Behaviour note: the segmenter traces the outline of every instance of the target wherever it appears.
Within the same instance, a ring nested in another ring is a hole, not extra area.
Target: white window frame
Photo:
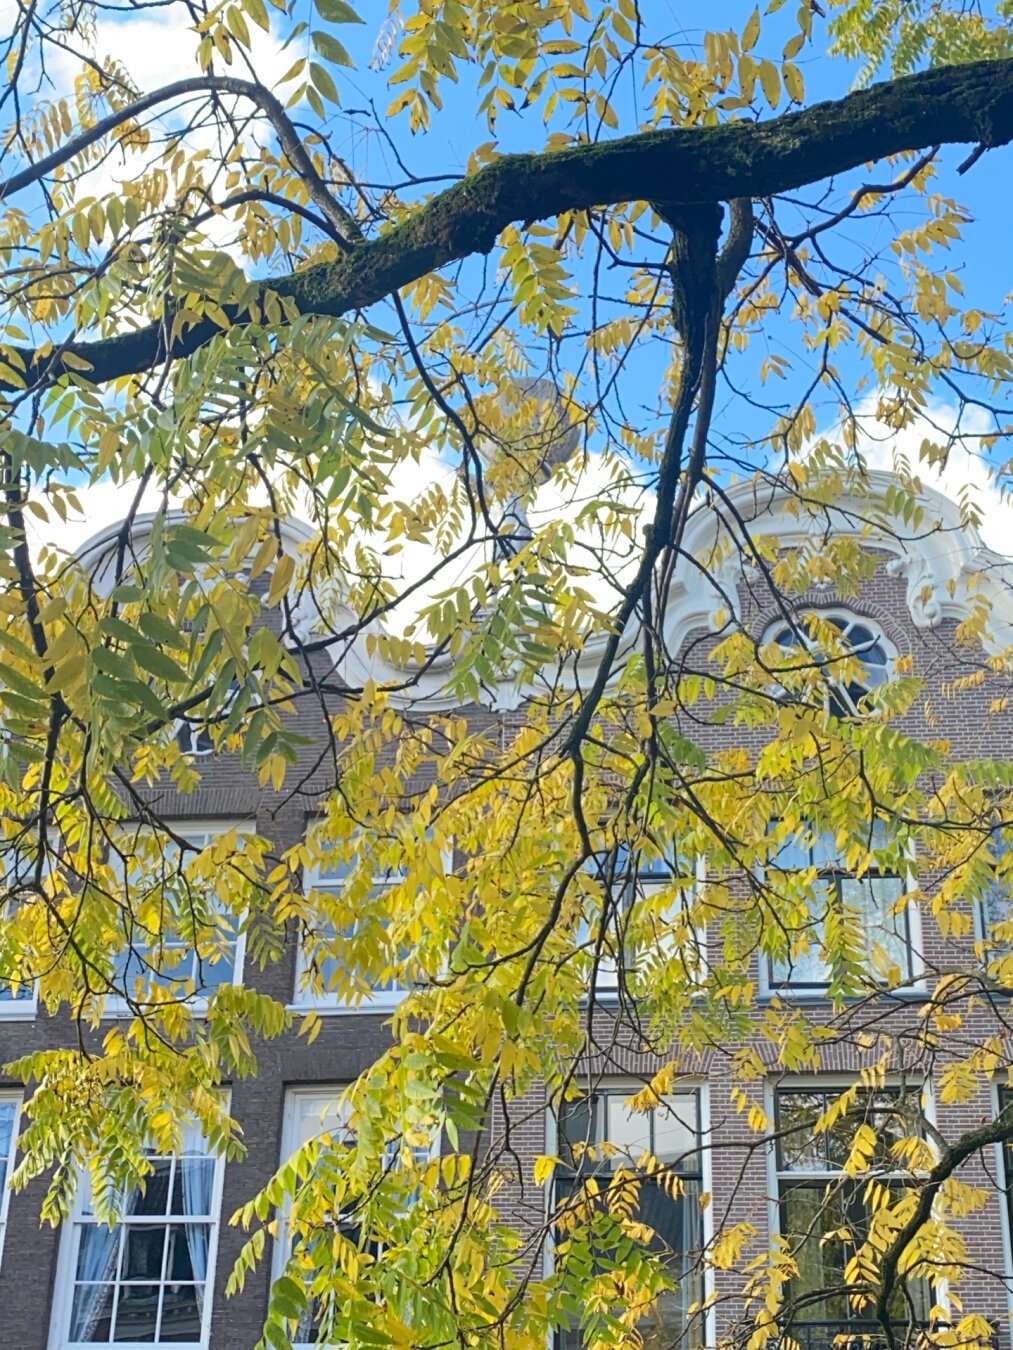
[[[693,1076],[677,1078],[673,1086],[676,1090],[696,1092],[699,1106],[701,1194],[712,1198],[703,1208],[701,1218],[702,1269],[701,1326],[701,1345],[707,1347],[716,1344],[715,1299],[715,1270],[712,1262],[706,1259],[714,1241],[714,1218],[712,1152],[709,1141],[711,1112],[711,1086],[708,1080]],[[598,1076],[588,1085],[591,1093],[598,1092],[632,1095],[645,1089],[645,1080],[619,1075]],[[555,1108],[548,1102],[545,1109],[545,1130],[546,1152],[549,1156],[559,1157],[558,1121]],[[554,1271],[554,1231],[550,1226],[546,1240],[543,1272],[548,1278]],[[547,1224],[555,1205],[555,1172],[546,1187],[545,1202],[545,1216]],[[582,1074],[577,1080],[581,1088],[586,1085]],[[556,1337],[550,1337],[550,1348],[556,1344]]]
[[[346,1080],[327,1083],[303,1084],[286,1087],[283,1111],[279,1161],[282,1165],[301,1144],[297,1131],[299,1116],[298,1103],[309,1100],[340,1108],[345,1095],[352,1084]],[[289,1258],[291,1245],[288,1227],[291,1201],[287,1201],[277,1212],[277,1235],[273,1240],[271,1268],[271,1285],[284,1273]],[[340,1343],[325,1346],[319,1342],[292,1341],[293,1350],[339,1350]],[[438,1131],[434,1133],[429,1152],[430,1157],[438,1157],[440,1153],[440,1139]]]
[[[877,986],[882,995],[888,997],[921,997],[925,990],[925,977],[919,974],[919,966],[924,964],[922,953],[923,932],[920,907],[914,899],[908,899],[906,906],[908,956],[910,966],[910,977],[907,982],[894,988]],[[758,956],[759,966],[758,996],[762,999],[778,998],[792,1002],[827,1002],[828,984],[793,984],[790,979],[782,982],[772,980],[773,961],[769,954],[760,951]],[[903,875],[898,878],[904,883],[904,894],[910,894],[917,889],[916,858],[913,845],[909,845],[906,851],[907,866]],[[863,997],[868,991],[857,991],[855,997]]]
[[[38,987],[36,979],[29,982],[23,982],[20,988],[30,992],[17,998],[3,993],[3,989],[8,989],[9,985],[5,983],[0,989],[0,1022],[30,1021],[35,1019],[38,1009]]]
[[[999,1210],[1003,1252],[1003,1273],[1002,1282],[1005,1289],[1010,1318],[1013,1322],[1013,1228],[1011,1224],[1011,1208],[1013,1204],[1013,1197],[1000,1192],[997,1196]],[[1003,1144],[998,1141],[993,1147],[995,1166],[995,1176],[1002,1179],[1007,1188],[1013,1186],[1013,1167],[1007,1170]],[[997,1120],[1001,1109],[1001,1088],[1008,1086],[993,1081],[990,1086],[990,1103],[993,1120]],[[1013,1088],[1007,1088],[1013,1103]]]
[[[103,1345],[118,1350],[209,1350],[220,1229],[225,1163],[224,1155],[207,1153],[214,1163],[206,1278],[200,1338],[196,1341],[154,1341],[76,1342],[69,1339],[80,1235],[84,1225],[81,1221],[85,1200],[90,1191],[86,1177],[80,1176],[72,1214],[63,1222],[53,1292],[48,1350],[92,1350]],[[153,1224],[159,1222],[158,1216],[149,1216]],[[159,1288],[172,1281],[159,1280]],[[167,1226],[174,1220],[166,1217],[163,1221]],[[122,1225],[116,1224],[113,1231],[119,1232]]]
[[[289,1009],[298,1012],[312,1011],[322,1015],[336,1015],[386,1013],[394,1011],[413,991],[413,985],[398,986],[388,989],[373,989],[357,1002],[343,1001],[335,991],[322,990],[318,994],[306,979],[307,966],[305,946],[300,937],[297,942],[294,993]],[[338,894],[342,884],[340,879],[320,878],[320,864],[314,863],[303,868],[303,894],[308,895],[314,889]],[[452,855],[449,850],[442,853],[444,873],[452,866]],[[382,877],[374,879],[373,886],[394,885],[396,881],[387,882]],[[312,833],[312,824],[306,833]]]
[[[796,1074],[767,1079],[764,1085],[764,1109],[770,1126],[766,1152],[766,1170],[768,1205],[768,1231],[771,1241],[781,1233],[780,1210],[781,1204],[780,1181],[781,1174],[777,1163],[777,1096],[779,1092],[805,1091],[835,1093],[840,1094],[850,1087],[860,1086],[860,1074],[857,1069],[853,1074],[837,1073]],[[930,1125],[936,1125],[935,1097],[928,1077],[906,1085],[909,1091],[919,1090],[922,1112]],[[949,1311],[946,1280],[941,1279],[934,1282],[930,1291],[933,1306]],[[879,1088],[862,1088],[863,1092],[888,1091],[903,1087],[897,1074],[888,1074]],[[925,1141],[935,1156],[936,1150],[931,1136],[926,1136]],[[827,1172],[819,1174],[830,1179],[843,1173]]]
[[[610,931],[613,937],[619,937],[616,921],[624,928],[626,915],[631,906],[654,890],[658,890],[667,885],[675,874],[669,865],[664,873],[638,868],[632,883],[636,893],[631,903],[628,895],[621,895],[617,906],[613,906],[610,916]],[[594,996],[596,1000],[611,1001],[619,996],[619,970],[615,959],[603,950],[594,973]],[[699,923],[693,927],[693,940],[700,957],[700,970],[694,984],[701,985],[705,980],[709,967],[706,924]],[[685,904],[691,906],[696,903],[706,879],[706,862],[700,855],[693,865],[693,882]],[[576,945],[593,957],[596,934],[586,920],[581,918],[576,931]],[[637,996],[638,958],[635,951],[628,961],[624,960],[623,967],[627,982],[627,993]],[[661,946],[674,953],[675,948],[671,941],[662,939]]]
[[[11,1191],[10,1179],[15,1163],[17,1141],[19,1132],[23,1102],[23,1093],[0,1088],[0,1107],[12,1105],[14,1109],[10,1143],[7,1155],[0,1159],[4,1184],[0,1188],[0,1267],[2,1263]]]
[[[813,665],[821,665],[824,670],[824,700],[827,705],[837,689],[839,699],[846,699],[850,707],[844,711],[844,716],[860,718],[869,714],[860,710],[852,703],[850,693],[834,675],[833,668],[842,658],[820,661],[820,652],[811,642],[805,629],[805,622],[809,615],[821,621],[838,624],[842,641],[848,642],[848,630],[854,625],[860,625],[872,631],[875,642],[883,648],[886,659],[883,669],[887,681],[894,676],[898,654],[897,648],[884,632],[881,624],[873,617],[861,614],[840,605],[808,605],[791,616],[792,624],[779,615],[767,625],[761,639],[761,645],[776,643],[784,653],[803,650],[801,644],[794,642],[790,648],[777,642],[777,634],[786,627],[797,629],[805,649],[813,657]],[[853,651],[853,655],[861,662],[861,652]],[[774,687],[784,693],[783,687],[779,683]],[[877,685],[872,685],[867,692],[873,692]]]
[[[204,836],[203,850],[215,838],[234,829],[240,834],[254,833],[256,824],[249,820],[217,818],[185,818],[181,819],[167,819],[165,823],[169,830],[193,843],[198,835]],[[135,1016],[129,1003],[123,996],[108,993],[105,997],[101,1016],[105,1018],[127,1018]],[[245,953],[245,930],[240,926],[236,935],[232,985],[242,985]],[[191,1011],[199,1015],[207,1011],[208,999],[195,993],[187,1002]],[[232,916],[237,925],[241,924],[241,916]]]
[[[1004,957],[1013,956],[1013,939],[1003,942],[992,939],[989,934],[985,911],[986,897],[983,893],[973,901],[973,933],[975,941],[980,943],[983,956],[981,967],[983,974],[991,963]],[[1005,892],[1007,915],[1004,921],[1013,921],[1013,874],[1002,881],[994,880],[989,884],[997,891]],[[995,867],[995,835],[999,828],[995,825],[990,832],[989,839],[985,845],[989,858]],[[989,944],[986,950],[984,944]]]
[[[19,988],[30,991],[27,995],[23,994],[17,998],[4,994],[3,990],[11,988],[7,982],[0,983],[0,1022],[15,1021],[29,1021],[35,1018],[38,1006],[38,983],[36,979],[29,982],[23,982]],[[5,881],[7,876],[5,868],[0,864],[0,881]]]

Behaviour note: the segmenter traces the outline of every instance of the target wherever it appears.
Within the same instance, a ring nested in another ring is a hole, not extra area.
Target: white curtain
[[[183,1155],[177,1164],[181,1169],[184,1212],[188,1217],[211,1216],[215,1167],[215,1158],[206,1156],[206,1145],[198,1126],[192,1124],[183,1127]],[[196,1295],[199,1312],[203,1315],[204,1295],[204,1283],[207,1277],[209,1247],[211,1226],[209,1222],[191,1222],[186,1224],[187,1243],[194,1278],[197,1283]]]
[[[70,1340],[75,1341],[90,1342],[104,1310],[104,1300],[108,1296],[111,1304],[112,1287],[110,1283],[115,1277],[120,1248],[121,1229],[118,1225],[111,1229],[104,1223],[93,1220],[80,1223],[80,1238],[77,1259],[76,1283]],[[136,1203],[138,1192],[134,1191],[125,1198],[123,1213],[129,1214]]]

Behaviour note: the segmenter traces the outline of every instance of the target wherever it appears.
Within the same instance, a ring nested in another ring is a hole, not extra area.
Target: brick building
[[[400,995],[388,987],[353,1009],[307,991],[294,934],[279,960],[243,973],[243,937],[214,969],[216,981],[250,979],[283,1005],[319,1008],[323,1027],[312,1044],[294,1031],[258,1047],[258,1076],[232,1084],[231,1110],[243,1127],[247,1156],[230,1165],[204,1157],[200,1138],[188,1136],[182,1157],[161,1161],[145,1194],[128,1204],[121,1227],[110,1233],[88,1213],[86,1195],[60,1232],[38,1225],[41,1184],[4,1197],[0,1206],[0,1345],[23,1350],[75,1350],[84,1345],[181,1346],[196,1350],[252,1350],[265,1316],[272,1263],[264,1263],[237,1298],[225,1299],[224,1285],[243,1238],[227,1219],[259,1187],[388,1041],[387,1016]],[[842,1037],[817,1075],[773,1075],[758,1088],[780,1142],[762,1147],[733,1103],[728,1046],[701,1053],[676,1083],[664,1114],[632,1120],[623,1098],[658,1065],[636,1050],[632,1036],[614,1032],[608,973],[599,969],[596,1014],[608,1052],[596,1063],[593,1095],[556,1119],[536,1091],[516,1106],[511,1139],[520,1159],[556,1152],[571,1164],[557,1173],[557,1199],[581,1167],[568,1142],[609,1138],[667,1159],[681,1178],[681,1198],[650,1191],[643,1213],[686,1266],[678,1294],[665,1296],[648,1344],[712,1345],[735,1326],[745,1265],[779,1231],[801,1250],[813,1208],[845,1163],[832,1133],[816,1138],[810,1128],[835,1089],[854,1081],[864,1062],[862,1048]],[[858,596],[838,596],[831,583],[800,596],[796,608],[829,616],[864,659],[871,683],[902,654],[925,681],[926,697],[905,719],[914,734],[947,735],[956,754],[1009,756],[1009,723],[986,686],[949,701],[944,689],[963,672],[954,630],[979,600],[990,605],[995,650],[1013,638],[1013,570],[961,525],[954,505],[930,493],[918,526],[887,518],[867,528],[867,502],[841,500],[814,516],[798,516],[788,492],[745,484],[731,494],[741,517],[787,546],[822,533],[861,535],[882,561]],[[882,1003],[900,1040],[925,999],[924,970],[975,962],[974,942],[996,915],[977,912],[972,937],[943,937],[929,914],[909,905],[899,918],[889,908],[912,879],[887,874],[850,880],[835,859],[831,842],[816,839],[783,867],[814,865],[827,886],[842,887],[864,918],[870,941],[908,976]],[[298,842],[313,821],[312,795],[326,784],[318,772],[300,796],[263,791],[234,754],[213,754],[195,737],[188,747],[200,761],[201,785],[185,798],[160,797],[159,808],[191,841],[202,842],[227,826],[251,825],[282,848]],[[700,511],[691,524],[687,548],[703,558],[720,557],[709,585],[688,573],[673,584],[666,622],[669,648],[707,641],[728,606],[754,636],[775,635],[781,612],[737,551],[716,552],[719,513]],[[961,1174],[990,1188],[989,1203],[965,1228],[968,1248],[964,1303],[988,1314],[999,1340],[1008,1346],[1013,1283],[1008,1184],[1013,1156],[994,1144],[968,1160]],[[912,1104],[949,1140],[997,1115],[1003,1088],[945,1107],[917,1067],[862,1098],[860,1109],[888,1139],[892,1122]],[[794,1332],[803,1345],[823,1346],[837,1332],[862,1329],[842,1290],[832,1291],[846,1258],[845,1243],[809,1243],[796,1278],[817,1293]],[[783,1002],[826,1010],[828,976],[816,945],[793,962],[756,961],[756,1020]],[[30,990],[0,989],[0,1063],[74,1035],[68,1024],[38,1008]],[[717,1271],[694,1258],[713,1236],[716,1218],[750,1225],[756,1234],[732,1271]],[[13,1160],[22,1094],[19,1085],[0,1079],[0,1177]],[[502,1196],[504,1212],[542,1222],[544,1194],[515,1177]],[[976,1034],[1005,1034],[1005,1001],[999,997],[973,1015]],[[509,724],[523,696],[504,693],[471,716]],[[363,645],[347,657],[346,674],[391,674]],[[941,1292],[911,1287],[905,1317],[925,1319]],[[861,1225],[861,1196],[840,1190],[841,1224]],[[100,578],[113,532],[106,532],[84,550]],[[417,691],[433,707],[444,706],[437,667]],[[306,884],[341,886],[341,871],[306,879]],[[294,524],[285,539],[294,551],[305,536]],[[580,1343],[576,1332],[559,1338],[567,1349]]]

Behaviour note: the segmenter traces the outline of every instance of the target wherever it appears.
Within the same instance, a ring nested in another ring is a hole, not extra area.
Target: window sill
[[[168,1000],[163,1003],[148,1003],[139,1005],[141,1013],[130,1007],[122,1000],[107,998],[100,1015],[100,1020],[130,1020],[139,1015],[156,1014],[161,1007],[177,1007],[183,1004],[191,1014],[199,1018],[206,1017],[208,1009],[208,999],[204,999]],[[117,1346],[117,1350],[132,1350],[128,1344],[124,1347]],[[181,1350],[187,1350],[184,1344]]]
[[[4,1022],[19,1021],[31,1021],[35,1019],[37,1014],[37,1002],[34,998],[30,1000],[16,1001],[0,1001],[0,1021]]]
[[[765,1005],[777,1000],[784,1003],[813,1005],[833,1003],[826,989],[794,989],[790,986],[776,989],[759,989],[756,994],[756,1001]],[[849,1004],[855,1004],[872,999],[879,1001],[895,1000],[902,1003],[922,1001],[927,997],[927,987],[920,981],[913,984],[891,989],[880,987],[848,996],[840,1001]]]
[[[389,1014],[398,1008],[411,991],[405,990],[393,995],[378,995],[354,1005],[325,1000],[298,1000],[286,1004],[286,1011],[302,1015],[313,1013],[323,1017]]]

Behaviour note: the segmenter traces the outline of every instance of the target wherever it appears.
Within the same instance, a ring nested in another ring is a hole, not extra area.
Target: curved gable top
[[[715,631],[725,622],[742,618],[740,584],[751,568],[742,532],[774,538],[781,547],[792,548],[829,534],[857,537],[888,556],[887,571],[906,580],[907,606],[914,626],[930,630],[946,619],[962,620],[982,601],[991,609],[991,630],[985,645],[991,654],[1013,647],[1013,561],[986,548],[975,528],[962,524],[958,505],[933,488],[923,486],[918,499],[923,515],[916,525],[887,510],[888,491],[900,482],[891,472],[872,471],[862,492],[846,492],[823,504],[814,495],[806,505],[796,484],[783,478],[757,477],[734,484],[718,499],[701,502],[689,517],[683,547],[700,565],[683,561],[673,576],[663,629],[669,651],[678,651],[694,631]],[[445,686],[452,663],[449,657],[436,658],[423,673],[413,666],[397,667],[377,655],[364,628],[343,651],[339,666],[352,685],[370,679],[382,686],[409,685],[403,702],[421,701],[434,709],[453,706]],[[81,546],[77,556],[100,592],[108,590],[123,521],[103,529]],[[584,685],[600,659],[607,637],[604,633],[594,635],[571,665],[569,683]],[[304,590],[297,605],[297,629],[302,638],[324,633],[323,617],[315,601]],[[298,557],[315,533],[302,521],[289,517],[280,524],[284,552]],[[514,708],[537,690],[508,680],[488,691],[490,707]],[[335,581],[316,588],[332,622],[340,615],[342,629],[355,622]],[[131,530],[133,551],[143,553],[155,514],[136,517]],[[627,632],[620,657],[636,648],[638,633],[634,627]],[[186,522],[184,513],[172,510],[163,517],[169,524]]]
[[[86,540],[76,552],[77,560],[90,575],[96,590],[101,594],[106,594],[113,584],[112,571],[115,565],[121,537],[126,518],[104,527]],[[146,552],[153,524],[158,519],[167,527],[193,524],[184,511],[174,508],[162,513],[151,512],[139,513],[132,521],[130,531],[130,548],[133,555],[143,557]],[[314,533],[308,525],[293,517],[284,517],[280,523],[280,533],[284,552],[298,558],[301,546],[313,539]]]
[[[741,619],[740,582],[750,569],[748,550],[743,548],[743,526],[752,538],[770,537],[782,548],[793,548],[828,535],[854,537],[888,556],[887,571],[906,580],[906,603],[914,626],[931,630],[946,619],[963,620],[982,599],[991,609],[991,629],[986,646],[993,653],[1013,647],[1013,560],[986,549],[976,529],[962,523],[958,505],[935,489],[923,485],[917,498],[922,514],[916,525],[887,507],[889,490],[901,481],[887,471],[870,471],[862,491],[846,491],[825,504],[814,496],[806,503],[797,484],[782,477],[746,479],[726,491],[724,499],[702,505],[690,516],[683,548],[705,566],[713,558],[709,585],[700,569],[685,565],[678,570],[664,626],[669,650],[677,650],[696,629],[716,630],[720,613]]]

